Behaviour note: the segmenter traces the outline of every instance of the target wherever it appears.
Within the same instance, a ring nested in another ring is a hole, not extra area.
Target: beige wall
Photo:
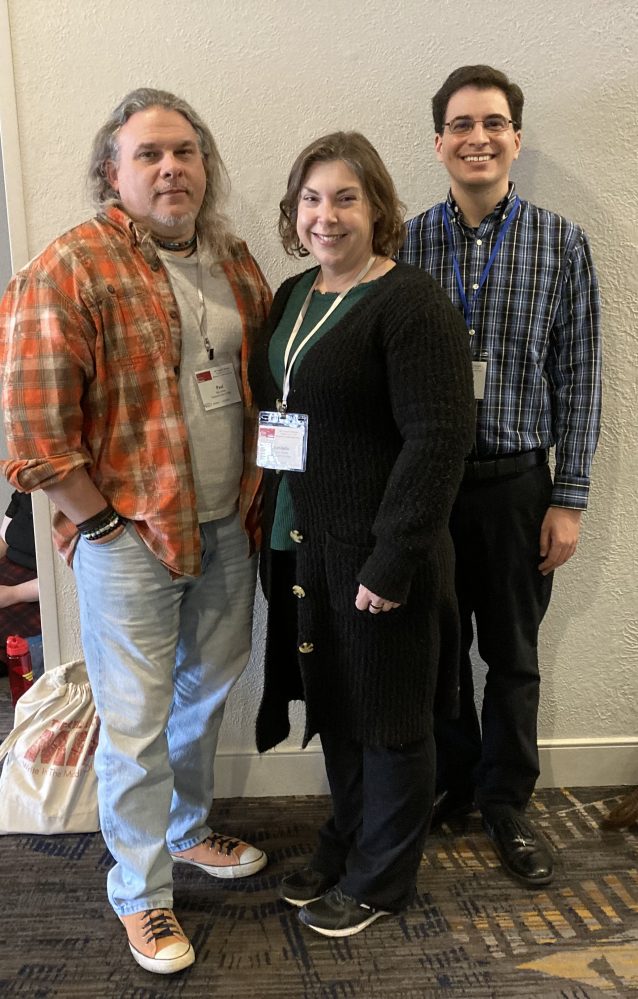
[[[6,207],[4,181],[2,165],[2,149],[0,143],[0,294],[2,294],[11,275],[11,266]],[[6,480],[0,478],[0,519],[3,515],[11,494],[11,489]],[[0,453],[5,454],[5,438],[3,426],[0,421]]]
[[[635,138],[637,17],[632,3],[539,0],[459,2],[363,0],[311,2],[307,0],[154,0],[111,0],[108,4],[77,0],[8,0],[30,254],[88,213],[82,180],[90,139],[107,113],[126,91],[141,84],[164,87],[185,95],[210,122],[233,180],[232,215],[274,286],[294,267],[275,240],[277,205],[292,158],[309,139],[338,127],[360,129],[379,147],[412,214],[446,194],[446,176],[434,157],[429,98],[448,72],[461,63],[485,61],[506,69],[522,86],[527,97],[521,158],[514,169],[520,195],[582,222],[591,237],[603,292],[606,367],[604,429],[594,469],[594,489],[578,557],[557,575],[554,598],[542,636],[543,689],[540,725],[546,782],[595,778],[636,780],[638,654],[636,460],[636,385],[637,329]],[[297,756],[298,736],[276,765],[252,760],[252,729],[259,688],[258,662],[253,663],[231,698],[222,745],[227,755],[222,788],[300,790],[294,780],[311,771]],[[72,586],[61,572],[58,584],[63,659],[77,654],[77,627]]]

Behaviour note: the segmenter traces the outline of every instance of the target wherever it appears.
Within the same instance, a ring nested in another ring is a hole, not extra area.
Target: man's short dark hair
[[[503,92],[507,100],[514,129],[518,131],[522,126],[522,116],[524,100],[523,92],[517,84],[510,82],[506,74],[487,65],[469,65],[457,68],[448,77],[432,99],[432,109],[435,132],[441,136],[444,129],[447,106],[452,96],[459,90],[467,86],[483,89],[497,88]]]

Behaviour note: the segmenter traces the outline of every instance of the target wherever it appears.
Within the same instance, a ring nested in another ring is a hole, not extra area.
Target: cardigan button
[[[292,592],[296,597],[300,599],[306,596],[305,590],[300,585],[296,584],[292,588]]]
[[[304,536],[299,530],[294,529],[289,532],[290,538],[296,543],[300,544],[304,540]]]
[[[314,647],[313,643],[305,642],[298,647],[298,651],[303,654],[310,653],[314,651]]]

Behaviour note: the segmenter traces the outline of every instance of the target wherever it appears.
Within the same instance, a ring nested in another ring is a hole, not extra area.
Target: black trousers
[[[337,881],[344,892],[361,902],[396,913],[412,901],[433,801],[435,777],[435,753],[433,737],[395,749],[363,746],[333,732],[321,732],[321,739],[334,810],[332,816],[320,830],[318,846],[312,861],[314,868]]]
[[[513,477],[463,484],[455,503],[450,524],[456,552],[456,586],[461,616],[462,638],[460,682],[460,719],[439,721],[435,725],[437,753],[437,787],[465,793],[475,789],[476,801],[484,814],[494,813],[504,806],[524,809],[533,791],[539,773],[537,722],[540,682],[537,651],[538,631],[551,597],[552,575],[542,576],[538,569],[541,524],[550,503],[552,483],[548,465],[542,465]],[[472,614],[475,618],[479,653],[488,666],[480,726],[475,706],[473,675],[469,651],[473,641]]]

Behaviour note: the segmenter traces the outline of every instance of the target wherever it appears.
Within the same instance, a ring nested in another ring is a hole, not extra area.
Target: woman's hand
[[[371,614],[376,614],[389,611],[400,606],[399,603],[385,599],[374,593],[364,586],[360,584],[355,602],[357,609],[363,611],[368,610]]]

